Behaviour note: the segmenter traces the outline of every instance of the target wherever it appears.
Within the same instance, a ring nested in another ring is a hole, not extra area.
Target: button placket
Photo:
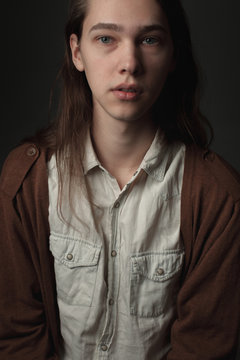
[[[109,305],[112,306],[114,304],[114,300],[112,299],[109,300]]]
[[[120,207],[120,202],[118,201],[114,204],[114,208],[117,209]]]
[[[117,251],[116,250],[112,250],[111,253],[111,257],[113,257],[113,258],[117,256]]]
[[[101,350],[105,352],[109,349],[108,348],[107,345],[103,344],[101,346]]]
[[[120,201],[116,201],[112,206],[110,214],[111,218],[111,236],[109,258],[109,267],[108,288],[107,309],[104,328],[103,334],[100,341],[100,347],[103,352],[109,350],[112,342],[113,336],[115,332],[116,322],[116,309],[115,305],[117,297],[118,290],[119,284],[119,261],[117,249],[117,233],[118,224],[119,210],[121,203]]]

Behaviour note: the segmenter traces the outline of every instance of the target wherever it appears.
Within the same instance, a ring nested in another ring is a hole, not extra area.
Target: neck
[[[94,119],[92,127],[92,138],[94,147],[99,160],[109,173],[115,177],[121,189],[130,179],[141,163],[152,142],[156,132],[156,129],[152,121],[148,119],[138,122],[137,121],[131,122],[119,121],[115,120],[111,122],[98,120]]]

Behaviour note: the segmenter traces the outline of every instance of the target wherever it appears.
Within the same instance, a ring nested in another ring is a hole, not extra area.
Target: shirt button
[[[101,350],[103,351],[107,351],[108,349],[109,348],[105,345],[101,345]]]
[[[109,305],[113,305],[114,304],[114,300],[112,299],[109,300]]]
[[[116,257],[117,256],[117,252],[114,250],[112,250],[111,255],[112,257]]]
[[[37,152],[36,148],[34,146],[30,146],[27,150],[27,155],[30,157],[35,156]]]
[[[119,208],[120,206],[120,202],[116,202],[114,206],[114,208]]]
[[[73,258],[73,255],[72,254],[68,254],[67,257],[67,258],[70,262]]]
[[[157,274],[161,276],[162,275],[164,274],[164,269],[160,268],[157,269]]]

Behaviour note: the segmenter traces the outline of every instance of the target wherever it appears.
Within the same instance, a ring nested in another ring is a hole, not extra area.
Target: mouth
[[[138,86],[134,84],[130,85],[126,84],[121,84],[112,90],[114,94],[118,99],[123,100],[137,100],[140,96],[142,92],[142,89]]]
[[[136,89],[131,89],[121,88],[116,90],[119,90],[117,91],[129,92],[136,93],[137,92]]]

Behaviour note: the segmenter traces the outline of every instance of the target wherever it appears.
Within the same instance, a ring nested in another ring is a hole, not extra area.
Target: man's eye
[[[98,38],[98,41],[104,44],[108,44],[112,43],[112,38],[108,36],[102,36]]]
[[[143,44],[150,45],[154,45],[160,42],[159,41],[157,38],[151,37],[147,37],[143,40]]]

